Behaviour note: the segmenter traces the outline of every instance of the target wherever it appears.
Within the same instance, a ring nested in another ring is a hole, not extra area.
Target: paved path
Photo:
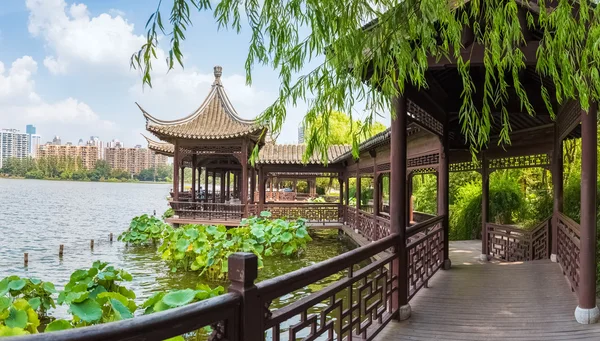
[[[546,260],[522,263],[480,262],[478,258],[481,250],[479,241],[450,242],[450,256],[452,263],[452,269],[448,271],[439,271],[429,283],[429,289],[423,289],[411,300],[412,316],[409,320],[401,322],[392,322],[374,339],[380,341],[429,340],[513,340],[600,340],[600,324],[584,326],[577,323],[573,314],[577,304],[576,296],[571,291],[559,265]]]

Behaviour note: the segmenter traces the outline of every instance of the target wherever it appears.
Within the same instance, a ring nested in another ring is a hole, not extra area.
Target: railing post
[[[264,331],[263,324],[264,312],[258,296],[257,289],[253,282],[257,279],[258,267],[258,260],[256,255],[252,253],[235,253],[228,257],[228,276],[231,283],[229,287],[229,292],[234,292],[240,294],[242,298],[240,317],[239,333],[242,337],[241,340],[246,341],[262,341],[264,338]]]

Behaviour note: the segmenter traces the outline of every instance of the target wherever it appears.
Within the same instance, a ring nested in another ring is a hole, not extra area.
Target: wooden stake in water
[[[64,246],[62,243],[59,247],[59,257],[63,257]]]
[[[110,233],[109,236],[109,240],[112,244],[113,240],[113,233]]]
[[[28,253],[24,253],[24,266],[27,267],[28,265]]]
[[[92,251],[94,248],[94,241],[92,238],[90,241],[90,247]]]

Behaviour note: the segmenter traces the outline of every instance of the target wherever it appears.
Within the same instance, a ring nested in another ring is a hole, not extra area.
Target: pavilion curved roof
[[[147,140],[148,144],[148,149],[149,149],[157,153],[168,156],[173,156],[174,152],[174,145],[170,143],[159,141],[155,141],[142,134],[143,137]]]
[[[267,144],[260,149],[257,161],[258,164],[295,164],[300,165],[304,164],[303,160],[303,156],[306,150],[306,145],[302,144]],[[333,145],[328,147],[328,163],[332,163],[335,159],[351,150],[351,145]],[[316,152],[311,155],[306,164],[324,164],[320,154]]]
[[[248,120],[240,117],[233,106],[226,93],[221,81],[222,69],[220,66],[214,66],[214,72],[215,78],[211,90],[206,98],[199,108],[186,117],[176,120],[160,120],[151,115],[136,102],[146,119],[146,129],[162,140],[170,142],[177,138],[191,139],[196,140],[210,140],[229,139],[247,136],[256,141],[260,138],[264,127],[259,124],[256,120]]]

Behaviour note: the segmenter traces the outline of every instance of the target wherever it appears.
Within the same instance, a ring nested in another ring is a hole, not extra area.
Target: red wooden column
[[[558,213],[563,212],[563,144],[560,135],[560,126],[555,122],[554,127],[554,148],[552,156],[552,163],[551,167],[552,171],[553,191],[553,214],[551,240],[551,255],[550,257],[552,262],[557,262],[558,240]]]
[[[370,154],[372,158],[373,164],[373,209],[374,223],[376,227],[377,221],[376,217],[379,215],[380,209],[381,196],[379,180],[379,172],[377,171],[376,152],[371,150]]]
[[[413,219],[413,210],[412,201],[413,187],[413,183],[414,173],[412,172],[407,175],[406,186],[406,219],[405,226],[410,226]]]
[[[258,185],[259,197],[258,210],[257,214],[260,215],[260,212],[264,211],[266,191],[266,182],[264,169],[261,167],[259,167],[258,174]]]
[[[361,208],[361,183],[359,166],[359,162],[357,160],[356,167],[357,165],[356,172],[356,189],[355,193],[356,199],[356,207],[355,228],[358,228],[360,225],[359,221],[360,223],[359,216],[360,218],[359,212]]]
[[[254,204],[255,202],[256,181],[256,172],[255,168],[251,168],[250,181],[250,192],[251,194],[249,199],[251,204]]]
[[[345,178],[345,186],[346,190],[345,195],[345,205],[349,206],[349,198],[350,200],[349,193],[349,183],[350,177],[346,175]]]
[[[220,173],[220,202],[223,203],[224,203],[226,198],[225,193],[225,175],[226,173],[223,169]]]
[[[181,192],[184,192],[185,174],[185,168],[186,167],[182,166],[180,172],[181,170],[180,186],[181,186],[180,189]]]
[[[196,154],[195,154],[193,155],[192,156],[192,180],[191,178],[192,183],[191,186],[192,202],[196,202]]]
[[[243,210],[243,217],[247,216],[248,189],[248,154],[246,142],[244,141],[242,150],[241,163],[242,167],[240,181],[241,179],[241,194],[240,196],[241,204],[244,205]]]
[[[216,171],[213,171],[212,174],[212,203],[215,203],[216,201]]]
[[[437,214],[444,216],[443,221],[444,237],[444,249],[443,254],[444,258],[443,269],[447,270],[451,268],[451,261],[449,257],[449,158],[448,145],[447,124],[444,129],[444,135],[442,138],[441,143],[438,174],[437,203]]]
[[[398,247],[397,245],[398,258],[393,261],[392,268],[393,273],[397,278],[397,282],[393,284],[399,289],[392,299],[392,309],[399,311],[398,317],[401,321],[410,318],[411,310],[408,300],[408,271],[406,241],[406,195],[407,149],[407,137],[406,133],[407,125],[407,102],[405,96],[401,95],[392,99],[392,103],[395,116],[391,123],[390,160],[391,171],[390,188],[390,224],[392,233],[398,234]]]
[[[482,243],[480,259],[482,261],[487,261],[489,252],[488,252],[487,229],[487,224],[489,216],[489,164],[484,152],[482,154],[482,168],[481,172],[482,176],[482,216]]]
[[[173,175],[173,201],[177,202],[178,200],[179,202],[179,166],[180,152],[177,141],[176,140],[174,144]]]
[[[581,118],[582,149],[581,172],[581,198],[580,251],[579,257],[580,265],[578,296],[579,303],[575,311],[576,320],[582,324],[590,324],[597,323],[600,318],[600,312],[596,304],[596,221],[597,211],[596,202],[597,180],[597,103],[592,102],[588,113],[582,113]]]
[[[225,174],[226,187],[225,192],[226,198],[231,198],[230,186],[231,182],[230,175],[231,175],[231,171],[227,171]]]
[[[340,205],[343,205],[344,203],[344,179],[343,174],[340,173],[338,176],[338,181],[340,190],[339,191],[339,201]]]
[[[208,196],[209,190],[208,192],[209,184],[209,174],[208,169],[206,166],[204,170],[205,174],[205,178],[204,197],[204,202],[208,202]]]

